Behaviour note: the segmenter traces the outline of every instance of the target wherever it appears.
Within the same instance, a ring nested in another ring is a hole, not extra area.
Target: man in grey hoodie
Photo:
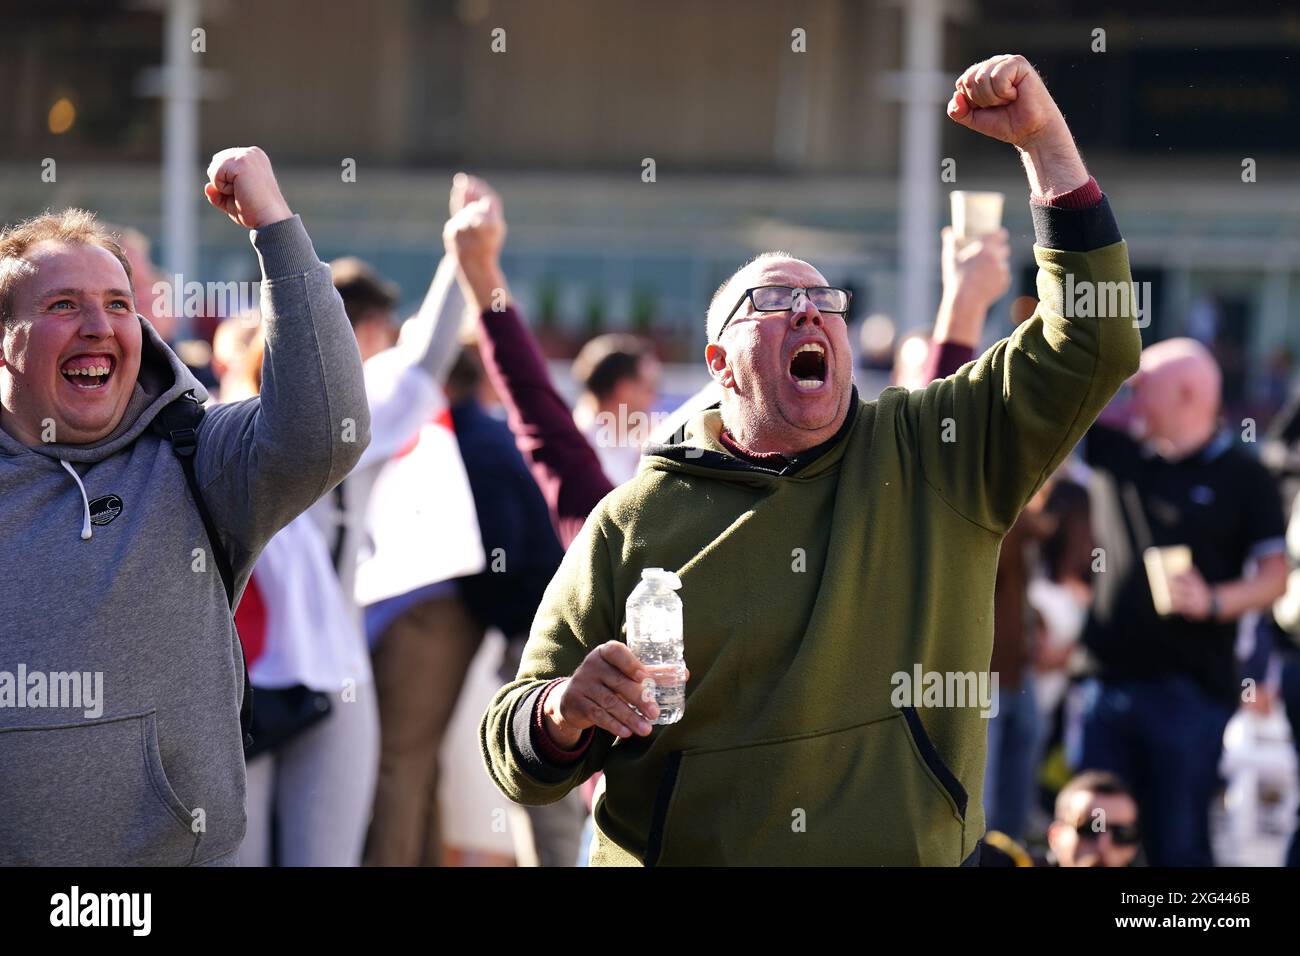
[[[245,777],[240,720],[244,665],[217,556],[227,559],[238,597],[265,542],[348,474],[369,441],[369,417],[358,350],[342,304],[299,219],[285,203],[266,155],[255,147],[218,152],[208,168],[207,199],[249,232],[262,268],[261,305],[267,338],[261,397],[209,409],[197,429],[196,479],[219,540],[210,541],[172,442],[150,427],[165,407],[189,393],[202,402],[205,391],[143,317],[132,296],[130,266],[121,250],[91,215],[76,209],[40,217],[0,232],[0,865],[232,864],[245,831]]]

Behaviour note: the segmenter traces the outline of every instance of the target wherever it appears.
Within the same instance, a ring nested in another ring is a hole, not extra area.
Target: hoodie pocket
[[[193,861],[200,837],[191,830],[192,816],[173,790],[163,767],[157,739],[156,710],[137,715],[53,726],[0,729],[0,845],[0,865],[100,866],[105,865],[185,865]]]
[[[958,865],[962,859],[966,797],[961,785],[944,765],[917,720],[915,725],[900,711],[886,717],[841,729],[757,742],[733,748],[688,750],[670,755],[663,777],[647,844],[646,863],[663,865]]]

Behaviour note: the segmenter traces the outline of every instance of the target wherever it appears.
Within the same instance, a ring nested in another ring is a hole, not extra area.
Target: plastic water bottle
[[[654,684],[643,689],[643,699],[648,700],[651,693],[659,708],[659,716],[652,723],[658,725],[672,724],[681,719],[685,709],[685,673],[682,604],[675,591],[682,586],[676,574],[661,568],[647,568],[642,571],[641,580],[626,601],[626,631],[628,647],[650,674]]]

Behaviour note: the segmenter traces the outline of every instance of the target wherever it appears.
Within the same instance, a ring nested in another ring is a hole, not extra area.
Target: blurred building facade
[[[505,194],[511,229],[507,264],[514,287],[536,320],[562,338],[618,326],[656,332],[670,352],[698,355],[708,295],[740,260],[765,248],[787,248],[858,291],[859,314],[883,310],[910,327],[930,318],[898,314],[901,119],[906,19],[916,3],[942,6],[941,57],[947,84],[966,64],[997,52],[1024,52],[1041,68],[1119,215],[1139,281],[1151,283],[1153,338],[1187,331],[1219,341],[1232,388],[1250,392],[1285,374],[1280,350],[1300,351],[1300,161],[1300,11],[1285,4],[1238,2],[1201,14],[1194,3],[1055,0],[744,0],[376,0],[199,0],[203,82],[194,201],[207,155],[224,145],[258,143],[269,151],[324,256],[353,252],[373,260],[416,302],[438,252],[448,176],[461,167],[487,173]],[[0,37],[0,218],[7,221],[48,208],[79,202],[161,238],[158,162],[163,127],[156,69],[162,62],[162,3],[45,1],[42,5],[0,3],[6,29]],[[941,199],[951,188],[1004,189],[1020,275],[1016,292],[1031,292],[1031,237],[1023,177],[1010,150],[960,129],[941,118],[939,150],[956,180],[933,169]],[[199,214],[201,280],[247,277],[252,261],[239,236],[212,215]],[[42,179],[43,161],[57,161],[56,181]],[[946,200],[935,209],[934,234],[947,217]],[[1010,328],[1003,307],[992,332]]]

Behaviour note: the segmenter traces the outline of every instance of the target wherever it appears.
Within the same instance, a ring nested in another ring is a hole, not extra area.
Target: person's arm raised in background
[[[552,383],[540,349],[513,304],[499,260],[507,230],[500,198],[481,180],[461,174],[456,177],[452,197],[453,214],[444,229],[444,239],[449,257],[455,260],[462,289],[469,304],[479,317],[479,348],[484,368],[507,409],[509,424],[549,507],[563,546],[567,548],[596,504],[613,488],[592,447],[573,421],[571,410]]]
[[[387,460],[397,454],[445,404],[442,386],[459,352],[459,335],[466,303],[457,280],[455,262],[444,254],[438,265],[418,312],[403,324],[398,344],[373,356],[365,363],[367,388],[374,440],[361,462],[363,466]]]
[[[1133,313],[1133,295],[1103,297],[1099,311],[1097,292],[1121,285],[1131,291],[1127,251],[1107,202],[1086,170],[1062,114],[1035,71],[1022,56],[1001,55],[971,66],[958,79],[946,112],[953,121],[1016,147],[1024,164],[1032,194],[1039,305],[1034,315],[972,364],[908,396],[906,413],[926,483],[958,513],[995,534],[1004,534],[1034,492],[1068,454],[1118,388],[1136,371],[1141,344]],[[1091,291],[1091,301],[1080,304],[1079,295]]]
[[[358,346],[327,266],[320,261],[302,224],[284,201],[266,153],[255,147],[218,151],[208,167],[207,199],[250,234],[262,271],[261,304],[265,341],[261,394],[258,398],[209,408],[199,429],[196,468],[201,488],[235,566],[246,565],[272,535],[333,487],[355,466],[370,439],[370,419]]]
[[[418,312],[402,325],[400,338],[396,347],[407,356],[414,367],[418,367],[440,384],[444,383],[459,353],[460,347],[459,335],[465,308],[465,300],[457,279],[457,264],[445,254],[440,261]]]
[[[932,335],[925,373],[925,383],[952,374],[973,358],[982,335],[989,308],[1010,289],[1011,279],[1009,265],[1009,235],[1005,229],[984,237],[959,242],[952,228],[946,226],[941,233],[941,262],[943,291]]]

